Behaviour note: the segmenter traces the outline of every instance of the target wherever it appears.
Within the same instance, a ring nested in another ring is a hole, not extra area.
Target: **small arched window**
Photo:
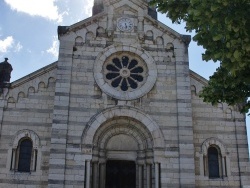
[[[32,145],[32,141],[29,139],[25,139],[21,141],[19,147],[19,154],[18,167],[18,171],[21,172],[30,172],[32,154],[32,150],[33,146]]]
[[[203,176],[207,177],[212,180],[215,179],[231,176],[231,169],[229,153],[222,142],[217,138],[212,137],[207,139],[203,142],[203,143],[201,147],[200,164],[200,172],[201,176]]]
[[[30,130],[21,130],[16,133],[16,134],[13,139],[13,144],[11,148],[10,148],[12,151],[9,160],[8,164],[10,164],[10,170],[16,172],[27,172],[31,173],[37,171],[37,160],[40,146],[40,142],[39,138],[36,133]],[[40,169],[39,167],[38,165],[38,169]]]
[[[209,178],[220,178],[220,170],[219,153],[217,149],[218,148],[216,148],[212,146],[208,148],[208,166]]]

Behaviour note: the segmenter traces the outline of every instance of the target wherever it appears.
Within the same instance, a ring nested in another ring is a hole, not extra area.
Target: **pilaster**
[[[190,82],[189,69],[187,49],[189,47],[183,43],[183,47],[181,46],[176,47],[175,53],[176,55],[176,85],[177,117],[178,135],[179,145],[179,181],[180,187],[191,188],[195,187],[195,175],[194,152],[193,128],[192,117],[192,112],[191,97]]]
[[[237,150],[238,166],[239,175],[240,183],[241,187],[250,187],[250,178],[249,180],[250,172],[249,157],[248,146],[246,124],[245,118],[243,114],[238,113],[234,113],[235,132],[236,146]]]
[[[66,158],[67,138],[68,124],[68,120],[70,97],[71,75],[72,64],[72,60],[73,48],[74,42],[71,42],[62,40],[60,41],[59,58],[58,63],[56,88],[55,89],[54,107],[51,138],[50,160],[49,163],[49,177],[48,179],[49,183],[48,187],[53,188],[63,188],[65,183]]]
[[[6,100],[7,96],[8,92],[9,92],[9,88],[2,88],[2,93],[0,93],[0,138],[2,135],[2,129],[4,114],[4,110],[7,106],[7,98]]]

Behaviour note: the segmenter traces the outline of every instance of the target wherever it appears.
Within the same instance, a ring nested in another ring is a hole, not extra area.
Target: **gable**
[[[36,71],[22,78],[11,83],[11,86],[6,96],[3,96],[8,99],[8,102],[12,102],[10,103],[17,102],[21,98],[27,98],[31,93],[35,93],[43,89],[47,89],[49,87],[53,90],[56,78],[56,74],[57,62],[55,62]]]
[[[138,11],[139,11],[141,10],[137,10],[133,7],[128,6],[130,5],[124,4],[126,5],[123,5],[120,7],[114,10],[114,14],[117,16],[130,16],[134,17],[132,16],[136,16],[138,15]]]
[[[191,90],[195,90],[195,94],[196,92],[197,94],[201,91],[203,87],[207,85],[208,81],[209,80],[207,80],[198,74],[191,70],[190,71],[190,76]]]
[[[157,37],[162,37],[164,41],[163,45],[169,44],[169,41],[174,41],[175,45],[179,45],[179,43],[183,43],[188,45],[191,39],[191,36],[182,35],[172,29],[164,24],[154,19],[147,14],[147,3],[139,1],[123,1],[111,1],[108,7],[102,12],[96,15],[81,21],[77,23],[70,26],[58,26],[58,32],[59,40],[74,41],[77,37],[81,37],[83,42],[85,42],[86,35],[88,32],[92,33],[94,39],[97,37],[97,29],[100,28],[105,32],[108,37],[113,38],[117,37],[119,38],[132,36],[136,36],[135,40],[140,41],[148,37],[147,33],[148,31],[153,33],[152,38],[157,41]],[[120,17],[127,17],[131,19],[134,24],[134,28],[131,32],[127,33],[122,33],[124,35],[119,35],[121,32],[117,28],[117,23]]]

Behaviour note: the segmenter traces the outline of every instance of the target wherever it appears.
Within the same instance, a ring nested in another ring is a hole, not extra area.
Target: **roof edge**
[[[55,62],[50,64],[27,75],[11,83],[11,84],[10,88],[12,89],[17,87],[23,84],[40,76],[48,72],[49,72],[54,69],[57,68],[57,63],[58,61]]]
[[[92,23],[94,23],[96,19],[98,19],[104,16],[109,15],[105,12],[102,12],[87,18],[71,25],[69,26],[58,26],[58,39],[61,36],[65,35],[72,31],[74,32],[75,31],[78,29],[83,28],[85,24]],[[153,22],[158,25],[158,27],[164,30],[166,30],[185,44],[188,45],[191,41],[191,35],[184,35],[179,33],[160,21],[153,18],[149,15],[145,15],[145,19],[146,18],[152,22]]]
[[[69,32],[74,31],[79,28],[83,28],[84,26],[82,25],[89,23],[89,22],[92,23],[93,21],[106,15],[106,13],[104,12],[100,12],[102,13],[99,13],[95,15],[84,19],[78,22],[68,26],[58,26],[57,32],[58,36],[58,40],[59,38],[59,37],[69,33]]]
[[[208,84],[208,80],[201,76],[197,73],[195,72],[190,69],[189,68],[190,76],[190,77],[196,80],[204,85],[207,85]]]

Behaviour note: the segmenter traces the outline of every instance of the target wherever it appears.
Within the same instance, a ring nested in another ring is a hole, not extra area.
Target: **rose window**
[[[98,54],[94,63],[94,76],[96,83],[104,93],[113,98],[120,100],[132,100],[137,99],[145,95],[152,89],[155,84],[157,77],[157,68],[154,60],[150,54],[142,49],[131,46],[119,45],[112,46],[114,45],[108,47]]]
[[[146,75],[147,71],[146,67],[142,61],[142,60],[136,58],[132,58],[128,55],[124,55],[122,56],[118,56],[108,60],[104,65],[104,69],[105,79],[112,87],[119,91],[131,91],[141,87],[145,82],[146,80]]]

